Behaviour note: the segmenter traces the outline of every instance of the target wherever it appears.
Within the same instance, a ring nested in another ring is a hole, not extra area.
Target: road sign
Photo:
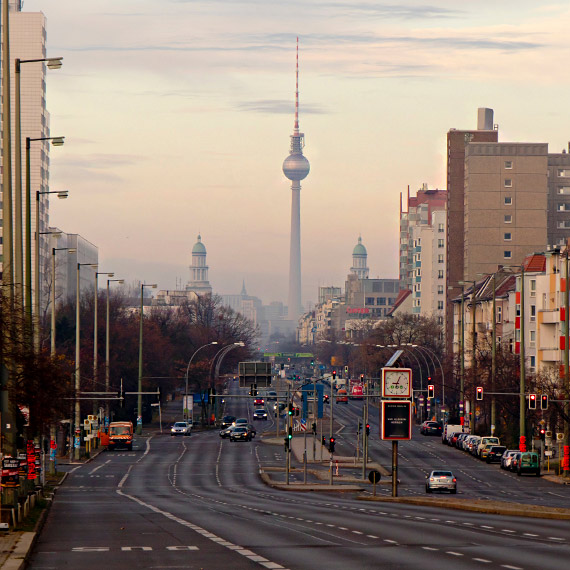
[[[53,450],[57,449],[57,445],[55,441],[53,440],[51,440],[50,443],[50,449],[54,449]]]
[[[381,475],[379,471],[375,470],[371,470],[369,473],[368,478],[370,482],[374,484],[380,482],[381,478]]]
[[[306,418],[305,420],[304,418],[300,420],[300,430],[302,431],[306,431],[307,427]]]

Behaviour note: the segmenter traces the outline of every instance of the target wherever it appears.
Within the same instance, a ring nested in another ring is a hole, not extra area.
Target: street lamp
[[[56,296],[55,292],[56,286],[56,251],[67,251],[69,254],[76,253],[76,248],[53,248],[52,250],[52,261],[51,296],[51,352],[50,352],[52,359],[55,355],[56,351]]]
[[[120,284],[124,284],[124,279],[107,279],[106,296],[106,342],[105,351],[106,355],[105,364],[105,391],[108,392],[110,384],[110,303],[109,286],[110,282],[116,282]],[[105,410],[106,418],[109,418],[109,402],[107,399],[105,406]]]
[[[108,278],[114,277],[114,273],[100,272],[95,271],[94,276],[94,345],[93,368],[93,380],[95,384],[97,378],[98,362],[98,275],[107,275]]]
[[[143,360],[143,305],[144,287],[157,289],[157,284],[141,284],[140,305],[140,315],[139,338],[139,359],[138,382],[137,409],[137,433],[138,435],[142,434],[142,382]]]
[[[193,359],[196,354],[205,347],[213,345],[217,345],[219,343],[216,341],[214,341],[201,346],[192,354],[192,355],[188,363],[186,372],[185,377],[185,392],[184,396],[185,400],[184,413],[184,419],[187,420],[188,418],[188,408],[187,404],[188,390],[188,381],[189,369]]]
[[[40,234],[55,234],[61,232],[40,232],[39,224],[40,214],[40,195],[45,194],[57,194],[58,199],[66,199],[69,195],[68,191],[36,191],[35,234],[35,252],[34,261],[35,277],[34,281],[35,297],[34,295],[35,306],[34,311],[36,319],[35,326],[33,326],[32,309],[31,265],[31,236],[28,232],[29,227],[27,222],[26,225],[26,319],[30,328],[29,330],[34,329],[34,344],[36,352],[39,351],[40,333],[41,290],[40,283]],[[29,206],[26,207],[26,221],[28,218]]]
[[[82,266],[88,266],[96,270],[99,264],[85,263],[77,263],[76,282],[76,330],[75,363],[75,437],[78,438],[81,430],[80,421],[80,402],[79,398],[80,386],[80,270]],[[75,459],[79,459],[80,455],[80,442],[74,441],[75,453]]]
[[[21,65],[26,63],[43,62],[47,62],[49,69],[59,69],[62,65],[62,57],[57,58],[47,58],[23,60],[15,58],[15,134],[14,149],[15,167],[14,171],[15,179],[14,205],[15,227],[15,280],[16,286],[20,289],[15,294],[21,294],[21,289],[24,283],[23,274],[23,255],[22,216],[22,174],[21,169],[22,165],[21,148],[21,96],[20,79]],[[29,191],[29,161],[28,142],[29,138],[26,138],[26,174],[27,178],[26,189],[27,193],[26,200],[26,221],[30,218],[29,210],[30,206]],[[26,236],[28,240],[32,236]],[[31,270],[31,261],[29,270]]]
[[[458,281],[460,286],[472,285],[472,293],[471,297],[472,303],[472,358],[471,367],[473,386],[474,388],[475,385],[477,369],[476,352],[476,292],[477,294],[476,287],[477,282],[473,280]],[[470,405],[469,418],[469,427],[472,433],[474,432],[475,424],[475,398],[473,393]],[[464,327],[463,329],[463,336],[464,334]],[[463,300],[463,306],[464,304],[464,298]]]
[[[219,369],[224,358],[228,352],[236,348],[245,346],[245,342],[239,341],[231,344],[220,349],[215,355],[212,360],[210,368],[210,375],[211,387],[215,387],[215,378],[219,373]],[[216,365],[214,372],[214,376],[212,379],[212,370],[214,367],[214,362]],[[219,354],[221,356],[216,363],[216,360]],[[214,386],[211,386],[213,382]]]

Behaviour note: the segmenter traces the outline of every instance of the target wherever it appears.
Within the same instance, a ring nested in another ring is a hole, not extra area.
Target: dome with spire
[[[358,255],[356,256],[364,255],[362,256],[367,256],[367,251],[365,247],[362,243],[362,239],[360,235],[358,239],[358,244],[354,247],[353,254],[353,256]]]
[[[192,249],[192,254],[206,254],[206,249],[204,245],[201,240],[201,237],[200,233],[197,237],[198,240]]]

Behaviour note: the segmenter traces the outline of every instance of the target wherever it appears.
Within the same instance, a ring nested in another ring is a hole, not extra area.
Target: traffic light
[[[285,439],[284,437],[284,449],[286,453],[289,451],[289,440],[287,436]]]
[[[348,371],[349,367],[347,366],[344,367],[345,376],[348,377]]]
[[[431,382],[431,376],[428,376],[428,382]]]
[[[329,448],[330,453],[334,453],[335,449],[335,438],[331,437],[330,439]]]
[[[429,399],[434,398],[434,385],[428,385],[428,397]]]
[[[289,427],[288,430],[288,440],[290,441],[292,438],[292,427]]]
[[[367,423],[365,427],[365,430],[366,436],[369,436],[370,430],[370,425]]]
[[[536,409],[536,394],[530,394],[529,397],[529,409]]]
[[[362,428],[362,424],[360,420],[358,422],[357,434],[360,434]]]
[[[312,366],[314,366],[314,359],[311,359],[310,364]]]
[[[315,436],[317,432],[317,425],[314,421],[312,424],[312,432]]]
[[[476,399],[480,401],[483,400],[483,387],[480,387],[480,386],[476,388]]]
[[[541,426],[539,431],[541,440],[545,440],[545,435],[546,431],[544,427],[545,426]]]
[[[291,416],[293,415],[293,406],[292,402],[289,402],[288,407],[288,415]]]
[[[361,383],[364,383],[364,374],[362,374],[361,373],[360,378]]]
[[[299,416],[299,409],[297,406],[295,409],[295,416]]]
[[[541,409],[544,410],[548,409],[548,396],[549,395],[543,394],[541,396]]]
[[[332,371],[332,379],[335,380],[336,378],[336,371]]]

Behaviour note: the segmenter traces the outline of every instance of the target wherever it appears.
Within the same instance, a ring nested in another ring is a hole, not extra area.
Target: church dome
[[[192,249],[192,254],[206,254],[206,249],[204,245],[201,240],[201,235],[198,235],[198,240]]]
[[[360,236],[358,239],[358,244],[354,247],[353,254],[354,255],[365,256],[367,255],[367,251],[364,245],[362,245],[362,239]]]

